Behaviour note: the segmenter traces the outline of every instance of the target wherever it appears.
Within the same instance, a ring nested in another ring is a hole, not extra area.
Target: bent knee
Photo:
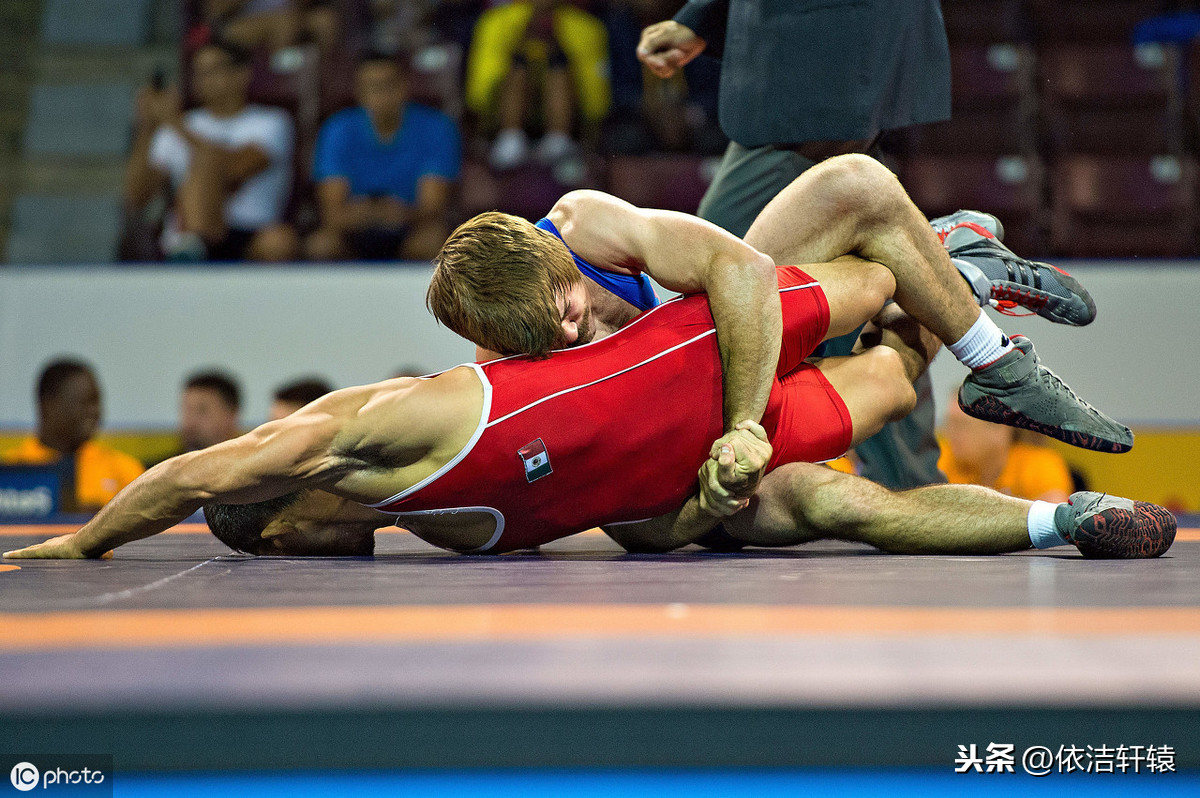
[[[813,167],[810,171],[822,196],[829,201],[836,203],[839,211],[850,214],[864,222],[887,219],[894,204],[906,195],[897,178],[886,166],[870,156],[859,154],[846,154],[830,158]]]

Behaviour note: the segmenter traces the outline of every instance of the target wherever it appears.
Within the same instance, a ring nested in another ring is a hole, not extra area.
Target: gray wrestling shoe
[[[991,306],[1008,315],[1019,315],[1012,312],[1015,307],[1025,308],[1053,322],[1082,327],[1094,321],[1096,314],[1095,303],[1086,289],[1066,272],[1049,264],[1023,259],[1004,246],[989,229],[972,221],[955,223],[942,238],[953,263],[970,285],[981,306]]]
[[[1086,558],[1105,559],[1158,558],[1169,549],[1175,537],[1177,525],[1175,517],[1165,508],[1150,503],[1134,501],[1097,492],[1085,491],[1072,494],[1067,504],[1060,505],[1055,512],[1055,526]]]
[[[1130,429],[1118,423],[1080,398],[1053,372],[1041,364],[1030,341],[1022,336],[1013,336],[1012,341],[1016,348],[989,365],[970,373],[959,390],[959,403],[965,414],[988,421],[1035,431],[1072,445],[1096,451],[1122,453],[1132,448],[1134,437]]]
[[[930,224],[938,235],[940,240],[944,242],[948,234],[954,227],[966,223],[977,225],[985,230],[998,240],[1002,241],[1004,237],[1004,227],[998,218],[990,214],[973,210],[960,210],[951,214],[930,220]]]

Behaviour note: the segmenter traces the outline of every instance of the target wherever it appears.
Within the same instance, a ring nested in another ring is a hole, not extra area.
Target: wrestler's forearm
[[[737,263],[712,269],[707,287],[710,309],[714,319],[723,373],[723,415],[727,432],[742,420],[760,421],[765,410],[780,355],[782,331],[782,313],[776,273],[772,263]]]
[[[656,553],[670,551],[692,543],[716,527],[721,519],[703,511],[698,497],[692,497],[678,510],[641,522],[608,526],[602,528],[611,538],[628,551],[638,553]]]
[[[84,557],[97,557],[120,545],[157,534],[175,525],[196,511],[205,502],[205,496],[184,486],[178,479],[180,457],[156,465],[124,489],[89,522],[75,533],[73,542]]]

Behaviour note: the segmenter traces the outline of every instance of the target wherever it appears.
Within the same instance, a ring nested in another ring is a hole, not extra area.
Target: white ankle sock
[[[981,368],[995,361],[1014,348],[1010,340],[985,313],[981,312],[978,318],[960,340],[947,347],[959,361],[973,370]]]
[[[1029,537],[1034,548],[1043,549],[1070,544],[1058,529],[1055,523],[1055,514],[1059,505],[1043,501],[1034,501],[1027,516],[1027,524]]]

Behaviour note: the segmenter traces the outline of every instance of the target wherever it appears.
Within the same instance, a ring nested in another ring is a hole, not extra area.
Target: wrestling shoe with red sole
[[[1166,508],[1146,502],[1140,502],[1096,492],[1084,491],[1072,494],[1067,504],[1061,505],[1056,511],[1055,522],[1060,531],[1086,558],[1101,559],[1126,559],[1159,557],[1169,549],[1176,536],[1177,520]]]
[[[1022,336],[1012,336],[1013,349],[991,364],[969,373],[959,391],[959,404],[966,414],[983,420],[1034,431],[1081,448],[1110,453],[1124,453],[1133,447],[1133,432],[1083,400],[1052,371],[1041,364],[1030,340]]]

